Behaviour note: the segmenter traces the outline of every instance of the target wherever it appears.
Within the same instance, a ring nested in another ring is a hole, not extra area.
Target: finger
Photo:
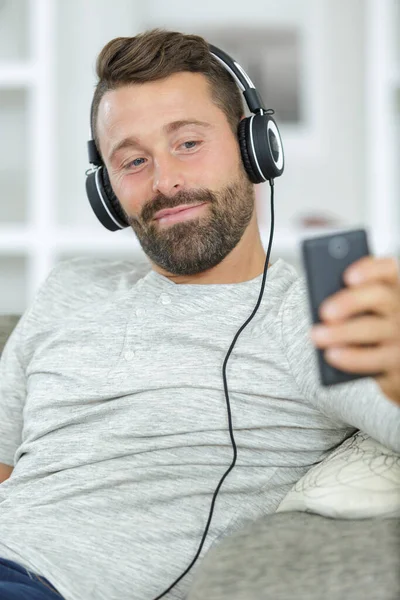
[[[324,352],[324,356],[328,363],[337,368],[347,372],[366,373],[386,372],[398,370],[400,365],[400,343],[388,344],[365,348],[349,347],[344,347],[330,348]],[[338,351],[337,355],[333,356],[335,350]]]
[[[396,284],[400,284],[400,265],[399,260],[395,257],[384,257],[380,258],[373,256],[366,256],[353,263],[345,271],[343,275],[344,282],[349,285],[357,285],[361,283],[377,280],[391,285]],[[360,279],[357,281],[351,281],[351,275],[358,275]]]
[[[334,321],[346,319],[354,315],[366,312],[389,316],[395,313],[399,312],[400,300],[400,293],[387,286],[378,283],[374,284],[369,283],[364,285],[360,285],[355,288],[346,288],[341,290],[324,301],[320,306],[319,313],[321,319],[329,321]]]
[[[326,348],[332,346],[338,346],[354,344],[368,344],[385,343],[391,341],[400,340],[400,334],[393,325],[391,321],[382,317],[372,316],[355,317],[343,323],[323,326],[321,335],[316,335],[320,328],[317,326],[313,327],[310,333],[312,341],[320,348]]]

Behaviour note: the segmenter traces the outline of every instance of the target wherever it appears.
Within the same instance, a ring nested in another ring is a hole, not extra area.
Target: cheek
[[[140,207],[143,202],[143,198],[149,197],[149,192],[148,187],[150,186],[144,184],[140,177],[127,175],[120,178],[115,184],[115,191],[118,198],[125,210],[136,213],[139,212]]]
[[[234,144],[229,144],[205,151],[196,166],[197,175],[204,181],[224,182],[228,179],[231,179],[235,174],[239,164],[240,156],[238,149]]]

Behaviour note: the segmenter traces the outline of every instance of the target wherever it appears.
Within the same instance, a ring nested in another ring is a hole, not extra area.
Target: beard
[[[143,250],[150,260],[169,273],[176,275],[194,275],[207,270],[217,265],[236,247],[243,235],[252,217],[255,205],[254,188],[243,169],[240,169],[237,180],[215,192],[208,189],[185,190],[177,193],[172,197],[159,194],[143,207],[140,220],[125,213],[127,220],[134,231]],[[155,213],[162,209],[173,208],[182,204],[199,204],[206,201],[208,205],[203,214],[181,222],[177,222],[162,228],[153,220]]]

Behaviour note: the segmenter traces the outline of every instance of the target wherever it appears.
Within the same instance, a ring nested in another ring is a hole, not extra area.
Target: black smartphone
[[[301,245],[303,265],[305,269],[311,315],[313,324],[322,323],[319,314],[319,307],[324,300],[346,286],[343,277],[344,271],[354,262],[366,255],[370,255],[369,246],[366,231],[362,229],[356,229],[318,237],[302,240]],[[379,373],[372,373],[364,374],[345,372],[330,365],[324,358],[325,349],[315,348],[317,353],[320,379],[322,385],[327,386],[346,382],[366,377],[375,376]]]

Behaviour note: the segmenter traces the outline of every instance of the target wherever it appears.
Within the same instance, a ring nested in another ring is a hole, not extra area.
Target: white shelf
[[[48,241],[53,248],[59,252],[93,253],[98,252],[109,252],[113,253],[124,252],[140,249],[140,245],[136,237],[131,229],[127,229],[119,232],[101,233],[91,230],[84,231],[75,229],[59,229],[52,241]],[[273,239],[273,251],[278,253],[287,254],[292,254],[298,251],[298,245],[301,239],[305,237],[310,237],[343,231],[343,229],[334,229],[330,230],[317,228],[312,228],[304,230],[299,230],[288,228],[275,228]],[[263,244],[267,247],[269,240],[270,234],[269,230],[261,230],[261,236]]]
[[[34,236],[34,232],[26,226],[20,225],[2,225],[0,228],[0,252],[1,256],[11,255],[10,256],[22,253],[29,253],[33,245]]]
[[[140,249],[140,245],[133,231],[129,228],[122,231],[110,232],[91,229],[67,228],[60,228],[49,232],[45,232],[43,236],[39,236],[36,230],[22,225],[10,226],[2,225],[0,229],[0,255],[14,255],[21,252],[28,253],[36,248],[47,247],[51,253],[100,253],[105,252],[115,254]],[[272,250],[276,252],[288,255],[298,252],[300,242],[305,238],[322,236],[342,232],[349,228],[281,228],[274,229]],[[264,246],[268,246],[270,234],[270,229],[261,229],[261,236]]]
[[[29,86],[35,83],[37,78],[37,69],[32,65],[25,63],[4,64],[0,62],[0,88],[9,88],[25,86]]]

